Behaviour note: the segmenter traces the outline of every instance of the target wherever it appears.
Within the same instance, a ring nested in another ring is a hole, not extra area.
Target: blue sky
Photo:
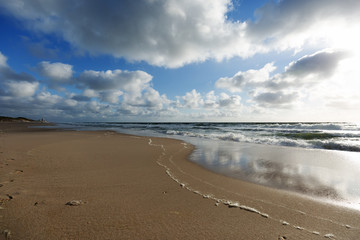
[[[360,36],[360,2],[356,0],[281,0],[277,1],[255,0],[193,0],[189,1],[159,0],[119,1],[22,0],[10,1],[0,0],[0,115],[28,117],[38,119],[43,117],[53,121],[359,121],[360,113],[359,82]]]

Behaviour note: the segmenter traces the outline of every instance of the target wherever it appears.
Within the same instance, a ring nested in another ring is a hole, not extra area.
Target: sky
[[[36,119],[44,118],[56,122],[94,121],[141,122],[205,122],[209,121],[224,122],[325,121],[360,121],[360,1],[356,0],[138,0],[11,0],[0,0],[0,115],[16,117],[21,116]]]

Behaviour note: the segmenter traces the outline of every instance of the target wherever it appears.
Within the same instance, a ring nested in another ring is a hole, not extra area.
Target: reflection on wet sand
[[[310,195],[332,198],[333,199],[341,199],[340,194],[333,187],[324,185],[317,179],[313,176],[307,176],[309,177],[302,176],[299,172],[299,166],[294,166],[288,165],[276,162],[272,162],[267,160],[259,159],[254,161],[248,162],[247,168],[239,171],[234,171],[233,173],[229,173],[229,175],[253,182],[276,188],[288,190],[292,190],[298,192]]]
[[[198,147],[191,157],[191,160],[215,172],[247,181],[275,188],[293,191],[311,196],[324,197],[334,200],[349,200],[358,202],[360,198],[360,191],[357,186],[360,179],[360,167],[359,158],[360,154],[354,153],[346,153],[335,151],[313,150],[303,149],[288,147],[280,147],[264,145],[206,141],[201,143],[195,143]]]

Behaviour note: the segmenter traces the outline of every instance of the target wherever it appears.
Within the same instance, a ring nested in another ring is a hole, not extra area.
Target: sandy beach
[[[241,181],[213,173],[187,160],[194,147],[177,140],[160,138],[132,136],[106,131],[83,132],[27,128],[28,124],[15,123],[9,124],[0,122],[0,239],[357,239],[360,235],[360,212],[354,210],[320,202],[294,194]]]

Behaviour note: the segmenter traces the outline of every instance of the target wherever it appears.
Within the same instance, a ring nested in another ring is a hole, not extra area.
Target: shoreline
[[[289,239],[321,239],[334,236],[338,239],[355,239],[360,233],[358,222],[359,212],[314,201],[283,191],[269,188],[227,177],[211,172],[187,159],[194,147],[178,140],[161,138],[133,136],[106,131],[83,132],[75,131],[61,131],[45,129],[37,130],[29,131],[16,130],[11,132],[3,131],[0,135],[0,177],[0,195],[2,199],[0,213],[0,239],[6,239],[4,231],[9,230],[13,239],[119,239],[146,238],[157,239],[171,238],[243,239],[241,238],[274,239],[285,235]],[[65,205],[73,200],[80,201],[78,206]]]

